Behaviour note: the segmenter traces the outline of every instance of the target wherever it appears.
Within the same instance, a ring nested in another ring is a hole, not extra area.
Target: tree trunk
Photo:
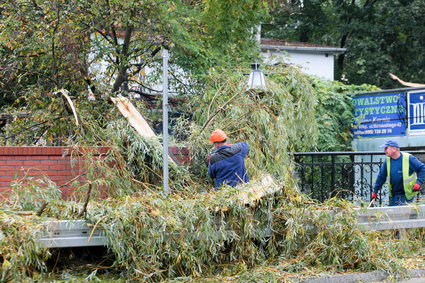
[[[116,79],[114,83],[112,91],[114,92],[118,91],[122,84],[126,81],[127,81],[127,75],[128,63],[126,59],[124,62],[121,59],[119,62],[120,64],[118,74]],[[123,58],[128,58],[129,52],[129,46],[131,41],[131,37],[133,29],[133,28],[134,27],[128,26],[125,31],[125,35],[124,42],[123,44],[121,53]]]

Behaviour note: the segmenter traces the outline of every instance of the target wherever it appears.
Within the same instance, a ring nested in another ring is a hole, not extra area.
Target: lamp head
[[[259,71],[260,64],[256,62],[251,64],[252,69],[249,76],[248,83],[248,90],[250,89],[265,90],[266,88],[265,77],[262,71],[260,69]]]

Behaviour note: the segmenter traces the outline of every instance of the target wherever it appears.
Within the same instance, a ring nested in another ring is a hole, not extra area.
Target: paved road
[[[386,281],[388,274],[378,271],[373,271],[375,272],[359,273],[346,274],[330,275],[325,275],[320,277],[308,279],[302,282],[305,283],[359,283],[357,282],[367,283],[365,282],[372,283],[383,282],[388,283],[394,281]],[[410,279],[403,280],[397,282],[406,283],[425,283],[425,269],[416,269],[409,272]]]
[[[407,280],[399,281],[399,283],[424,283],[425,281],[425,277],[420,277],[422,278],[416,278]]]

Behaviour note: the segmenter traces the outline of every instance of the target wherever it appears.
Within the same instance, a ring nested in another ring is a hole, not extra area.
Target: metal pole
[[[168,166],[168,155],[169,157],[168,150],[168,64],[169,54],[167,49],[163,49],[163,54],[162,52],[163,58],[163,184],[165,196],[169,194],[169,190],[168,179],[169,175]]]

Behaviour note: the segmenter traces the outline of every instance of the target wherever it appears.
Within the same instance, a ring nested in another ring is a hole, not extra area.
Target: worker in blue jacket
[[[394,206],[405,205],[413,201],[415,196],[419,193],[422,184],[425,180],[425,165],[414,156],[405,152],[401,152],[398,143],[394,141],[388,141],[381,146],[385,148],[385,153],[387,157],[380,169],[378,176],[373,189],[372,198],[376,200],[378,191],[380,190],[388,177],[389,177],[389,191],[390,195],[389,200],[389,206]]]
[[[209,157],[208,172],[211,177],[215,179],[215,188],[217,189],[223,185],[228,185],[233,187],[240,183],[245,183],[250,181],[245,168],[244,159],[250,149],[246,142],[240,142],[232,145],[230,144],[226,144],[227,136],[222,130],[217,129],[213,131],[210,137],[210,142],[214,144],[215,149]]]

